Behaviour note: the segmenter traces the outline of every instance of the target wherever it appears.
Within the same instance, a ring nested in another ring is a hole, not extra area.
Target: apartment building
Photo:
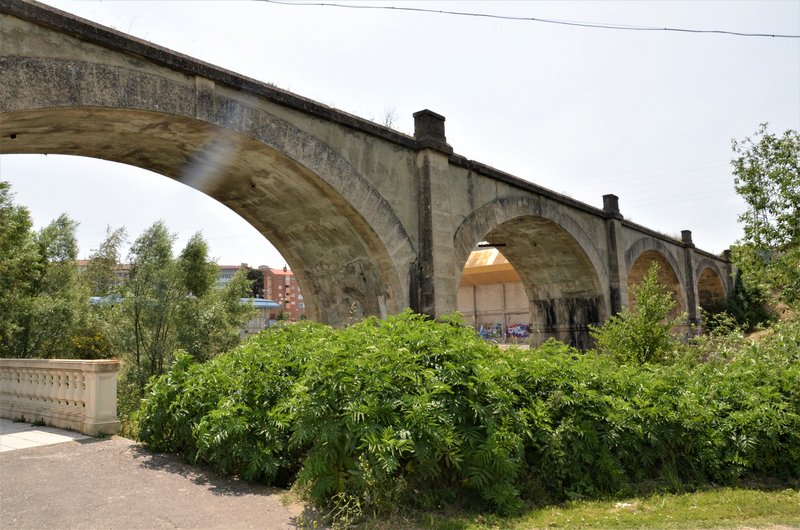
[[[264,266],[258,268],[264,273],[264,297],[268,300],[273,300],[279,304],[280,308],[274,309],[271,318],[279,319],[282,312],[283,318],[290,321],[297,321],[302,319],[305,313],[305,307],[302,293],[296,278],[290,269],[286,265],[282,268],[272,268]]]

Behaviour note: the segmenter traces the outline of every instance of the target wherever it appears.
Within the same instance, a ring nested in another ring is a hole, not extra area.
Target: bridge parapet
[[[0,359],[0,417],[35,422],[43,422],[47,425],[74,430],[90,436],[116,433],[121,425],[117,419],[116,400],[116,383],[120,362],[115,360],[56,360],[34,359]]]

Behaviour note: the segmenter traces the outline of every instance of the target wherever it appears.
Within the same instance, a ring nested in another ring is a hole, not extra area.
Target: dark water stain
[[[555,338],[581,350],[588,350],[593,346],[594,342],[589,333],[589,326],[599,324],[599,311],[600,297],[577,297],[573,298],[560,298],[533,301],[533,328],[539,329],[539,339],[535,342],[543,342],[549,338]]]

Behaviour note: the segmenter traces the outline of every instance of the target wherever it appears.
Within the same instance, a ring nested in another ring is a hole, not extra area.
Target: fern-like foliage
[[[626,493],[644,481],[671,490],[707,483],[730,483],[753,475],[800,479],[800,324],[786,324],[761,343],[739,342],[735,353],[653,364],[621,362],[618,356],[590,352],[584,354],[553,340],[536,349],[501,351],[453,319],[439,323],[408,312],[382,320],[370,318],[341,330],[303,321],[265,332],[233,351],[200,365],[182,354],[168,373],[152,382],[139,414],[140,438],[155,450],[175,452],[228,473],[274,485],[302,484],[310,499],[338,521],[356,522],[361,517],[389,513],[406,506],[431,507],[454,501],[511,514],[525,504]]]

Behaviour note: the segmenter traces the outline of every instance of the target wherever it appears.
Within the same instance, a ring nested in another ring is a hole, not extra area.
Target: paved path
[[[90,437],[77,433],[63,430],[50,427],[36,426],[26,422],[15,422],[11,420],[0,418],[0,452],[4,452],[9,451],[86,439]]]
[[[29,424],[8,423],[0,425],[3,449],[21,440],[49,435],[46,441],[59,443],[3,451],[0,455],[0,527],[20,529],[96,529],[104,528],[127,529],[177,528],[186,529],[226,529],[249,528],[279,529],[296,528],[304,509],[302,505],[287,502],[283,491],[219,476],[207,470],[185,464],[176,456],[150,453],[133,441],[119,437],[69,439],[80,435],[50,428],[29,428]],[[29,433],[36,430],[41,431],[37,436]]]

